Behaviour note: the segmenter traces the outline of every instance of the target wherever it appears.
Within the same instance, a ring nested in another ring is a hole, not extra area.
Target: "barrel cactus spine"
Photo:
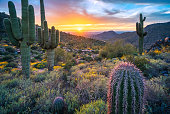
[[[47,50],[47,58],[48,70],[51,71],[53,70],[54,63],[55,51],[54,49],[57,47],[60,40],[60,34],[58,30],[55,30],[55,28],[53,25],[50,31],[48,28],[48,25],[46,19],[45,21],[45,16],[44,1],[42,0],[40,0],[40,4],[41,20],[41,28],[38,28],[38,39],[39,43],[42,48]]]
[[[144,22],[146,19],[146,17],[143,18],[142,14],[140,14],[140,18],[138,19],[140,19],[140,23],[137,22],[136,25],[136,30],[137,34],[139,37],[139,54],[142,55],[143,50],[143,46],[144,38],[147,34],[147,32],[144,32],[143,25],[144,27]]]
[[[66,105],[66,103],[65,103],[63,98],[61,97],[56,97],[53,102],[53,114],[57,114],[55,113],[60,114],[65,114],[67,110]]]
[[[11,1],[8,2],[9,13],[10,15],[10,19],[4,19],[4,23],[9,39],[13,45],[14,45],[20,48],[21,52],[21,56],[22,70],[23,75],[27,78],[29,78],[30,74],[30,45],[34,43],[35,39],[35,22],[34,9],[32,5],[28,5],[28,0],[21,0],[22,8],[22,19],[21,23],[20,20],[17,16],[15,6],[13,2]]]
[[[122,62],[116,66],[115,67],[111,73],[110,76],[108,91],[107,96],[108,96],[107,100],[108,108],[108,114],[118,114],[116,113],[123,114],[141,114],[143,110],[143,105],[145,102],[145,96],[146,92],[143,75],[142,74],[140,70],[136,68],[133,64],[125,62]]]

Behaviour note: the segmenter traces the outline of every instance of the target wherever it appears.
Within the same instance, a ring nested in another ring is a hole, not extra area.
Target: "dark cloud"
[[[169,18],[170,20],[170,13],[165,13],[169,10],[165,10],[161,11],[152,13],[149,15],[148,16],[149,20],[154,21],[170,21]]]
[[[113,10],[110,10],[104,9],[104,12],[108,15],[114,15],[121,12],[120,10],[115,10],[117,9]]]
[[[100,1],[112,3],[124,2],[125,3],[148,3],[161,4],[170,4],[170,0],[97,0]]]

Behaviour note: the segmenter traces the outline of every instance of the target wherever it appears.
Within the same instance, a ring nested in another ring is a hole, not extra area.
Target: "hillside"
[[[168,23],[158,23],[149,25],[145,27],[145,31],[148,33],[146,37],[144,39],[144,48],[146,49],[150,48],[150,46],[156,42],[156,41],[166,37],[169,37],[170,35],[170,22],[166,22]],[[127,42],[132,44],[136,46],[138,46],[138,37],[136,33],[137,32],[124,32],[126,33],[119,34],[113,37],[112,39],[106,41],[112,42],[116,41],[118,39],[123,39]]]
[[[61,42],[65,43],[67,45],[71,46],[73,49],[73,47],[76,48],[80,48],[78,49],[83,48],[90,48],[94,46],[101,46],[105,45],[105,41],[96,40],[96,39],[87,38],[82,36],[78,36],[63,32],[60,32],[60,34]]]
[[[4,12],[0,12],[0,37],[2,37],[6,36],[5,31],[5,29],[3,23],[3,19],[5,18],[9,18],[9,15],[5,14]]]
[[[92,38],[100,40],[108,40],[112,38],[117,35],[118,35],[116,32],[112,31],[107,31],[93,36],[92,37]]]

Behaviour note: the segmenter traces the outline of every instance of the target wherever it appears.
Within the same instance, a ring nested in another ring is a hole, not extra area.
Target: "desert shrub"
[[[98,101],[94,101],[90,103],[86,104],[82,106],[81,105],[79,112],[77,109],[76,114],[107,114],[107,107],[105,102],[101,100],[96,100]]]
[[[32,80],[35,82],[40,82],[45,80],[46,79],[46,75],[42,74],[37,74],[39,75],[31,75],[30,78]]]
[[[12,67],[5,67],[0,71],[2,72],[6,72],[7,73],[11,72]]]
[[[11,62],[7,64],[6,67],[8,67],[17,68],[18,66],[18,64],[14,62]]]
[[[47,64],[48,63],[43,62],[42,63],[38,63],[34,65],[35,68],[40,69],[46,68]]]
[[[156,74],[153,74],[154,72],[151,73],[150,71],[152,70],[152,66],[149,65],[149,60],[146,58],[142,56],[135,56],[129,55],[125,57],[128,62],[130,62],[134,64],[143,72],[144,76],[150,78],[154,76]],[[150,73],[152,74],[149,74]]]
[[[56,48],[55,51],[55,65],[58,65],[59,60],[60,61],[64,61],[65,56],[65,52],[64,49],[60,48]]]
[[[107,58],[108,56],[108,51],[107,53],[106,49],[104,49],[100,51],[99,56],[102,58]]]
[[[32,63],[36,62],[36,60],[37,59],[33,58],[31,60]]]
[[[64,99],[67,105],[68,113],[70,114],[72,114],[76,111],[74,110],[80,107],[79,106],[78,95],[74,94],[70,92],[66,92],[64,95]]]
[[[167,78],[165,77],[160,76],[162,77],[153,78],[147,81],[146,83],[146,87],[148,88],[147,92],[148,96],[147,97],[148,105],[146,105],[147,112],[150,113],[156,113],[154,114],[163,113],[168,113],[168,92],[167,94],[168,88],[164,87],[166,86],[164,85]]]
[[[69,71],[73,65],[74,66],[76,64],[75,61],[67,61],[64,67],[64,69],[65,69]]]
[[[18,86],[19,86],[19,80],[17,79],[11,79],[13,80],[8,79],[10,80],[6,80],[2,82],[3,84],[4,85],[8,88],[14,88]]]
[[[102,77],[98,79],[93,82],[92,81],[91,89],[91,93],[90,93],[93,98],[90,99],[98,100],[96,99],[101,99],[105,101],[106,101],[107,97],[107,86],[108,78],[104,77]]]
[[[11,79],[13,78],[11,74],[7,73],[5,73],[0,76],[0,81]]]
[[[96,61],[101,62],[102,58],[98,56],[97,56],[93,59]]]
[[[6,45],[5,50],[10,53],[15,53],[16,51],[17,50],[9,46],[7,46]]]
[[[104,49],[100,51],[99,56],[105,58],[109,58],[122,57],[124,55],[130,55],[136,53],[136,49],[133,45],[129,44],[125,44],[122,40],[117,40],[119,41],[114,42],[114,44],[108,44],[103,48]]]
[[[42,60],[42,56],[43,55],[39,54],[38,55],[34,57],[36,59],[40,61]]]
[[[0,86],[0,91],[1,89],[0,94],[0,102],[1,100],[0,105],[0,112],[1,114],[14,113],[18,113],[20,109],[24,107],[21,105],[21,101],[19,100],[20,94],[16,94],[16,91],[19,92],[15,89],[7,88],[4,86]]]
[[[85,57],[84,60],[86,60],[88,62],[93,61],[93,58],[89,56],[87,57]]]
[[[99,52],[100,51],[96,50],[92,53],[97,54],[99,54]]]
[[[14,57],[11,55],[5,55],[4,57],[0,58],[1,63],[3,61],[8,61],[9,62],[14,60]]]
[[[164,53],[160,53],[162,54],[157,55],[153,58],[158,59],[159,59],[163,60],[168,63],[170,63],[170,58],[169,60],[170,54],[170,53],[166,52]]]

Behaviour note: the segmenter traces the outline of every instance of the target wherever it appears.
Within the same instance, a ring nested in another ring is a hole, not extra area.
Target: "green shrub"
[[[107,114],[107,107],[104,101],[100,100],[96,100],[98,101],[94,101],[88,104],[86,104],[82,106],[81,106],[79,111],[76,111],[76,114]]]
[[[34,57],[34,58],[40,61],[42,60],[42,55],[40,54]]]
[[[55,51],[55,60],[54,58],[55,62],[55,63],[53,64],[58,65],[59,60],[60,61],[64,61],[65,57],[65,53],[64,49],[60,48],[56,48]]]
[[[16,51],[17,50],[9,46],[7,46],[6,45],[5,50],[10,53],[15,53]]]
[[[14,57],[11,55],[5,55],[4,57],[0,58],[1,63],[3,61],[8,61],[9,62],[14,60]]]
[[[73,114],[75,111],[76,108],[77,110],[79,106],[78,95],[74,94],[70,92],[68,92],[64,94],[64,99],[67,105],[68,111],[69,114]]]
[[[68,70],[69,71],[73,65],[74,66],[76,64],[75,61],[70,61],[66,62],[66,63],[64,67],[64,69]]]
[[[18,66],[18,64],[14,62],[11,62],[7,64],[6,67],[8,67],[17,68]]]
[[[147,94],[148,92],[147,100],[148,104],[146,105],[146,109],[147,113],[152,114],[150,113],[157,114],[164,114],[168,113],[169,108],[168,107],[169,102],[168,99],[168,92],[169,88],[166,88],[165,85],[167,78],[167,77],[160,76],[160,77],[153,78],[147,81],[146,84],[147,89],[148,87]]]
[[[46,79],[46,75],[42,74],[37,74],[39,75],[31,75],[30,78],[31,79],[35,82],[40,82],[45,80]]]
[[[85,57],[84,60],[86,60],[88,62],[93,61],[93,58],[89,56],[87,57]]]
[[[114,42],[114,44],[108,44],[100,51],[99,56],[105,58],[109,58],[122,57],[124,55],[131,55],[135,53],[136,53],[136,49],[133,45],[129,44],[125,44],[122,40],[117,40],[119,41]]]
[[[151,66],[149,64],[149,60],[142,56],[136,56],[128,55],[130,56],[126,56],[126,60],[136,65],[144,74],[144,76],[149,77],[147,70],[151,68]]]
[[[38,63],[34,65],[35,68],[40,69],[46,68],[47,64],[48,63],[41,62],[43,63]]]
[[[7,80],[3,82],[4,86],[5,84],[7,88],[14,88],[18,86],[19,86],[19,80],[17,79],[13,79],[11,80]]]
[[[102,58],[98,56],[93,59],[96,61],[101,62]]]
[[[0,71],[5,72],[11,72],[12,67],[5,67]]]

